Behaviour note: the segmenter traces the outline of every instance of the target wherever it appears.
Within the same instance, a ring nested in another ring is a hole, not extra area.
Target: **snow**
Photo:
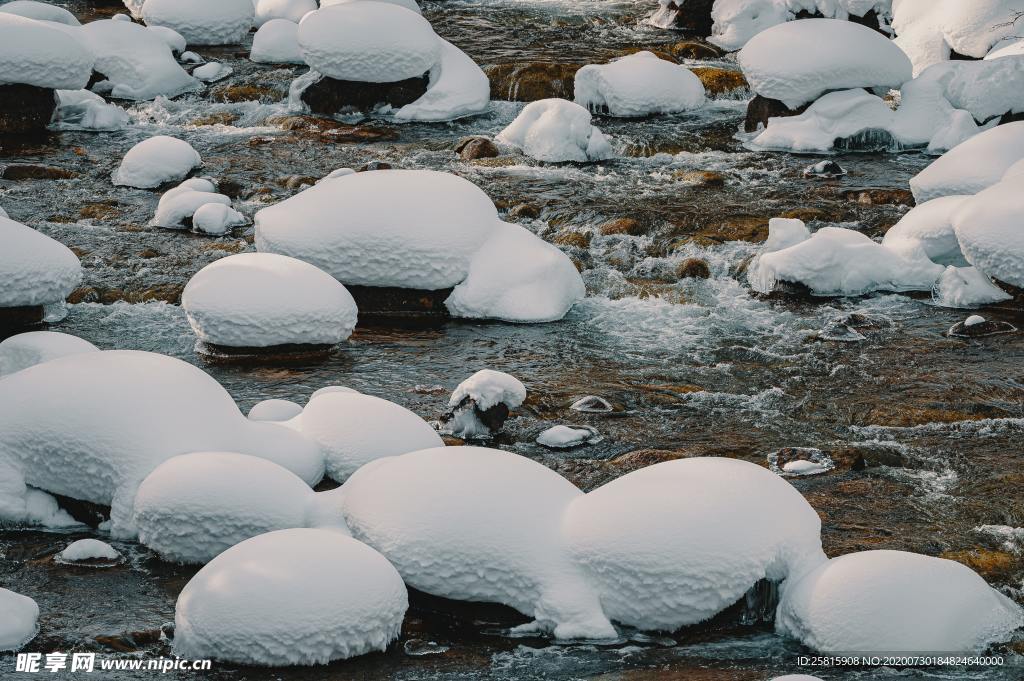
[[[575,102],[597,113],[605,112],[613,116],[632,117],[681,112],[701,107],[705,100],[705,90],[700,80],[687,67],[664,60],[647,51],[642,51],[618,59],[603,65],[585,65],[575,73]]]
[[[326,7],[353,2],[371,1],[384,2],[396,5],[405,8],[418,14],[422,12],[416,0],[322,0],[321,7]]]
[[[329,6],[304,17],[299,25],[298,38],[305,59],[312,69],[335,79],[378,83],[393,82],[419,77],[431,69],[441,59],[441,42],[428,21],[416,13],[392,3],[360,1]]]
[[[455,288],[444,304],[454,317],[501,320],[524,323],[548,322],[562,319],[573,305],[585,297],[586,290],[578,270],[566,254],[521,226],[502,222],[489,239],[472,258],[467,278]]]
[[[34,600],[28,597],[0,587],[0,644],[0,652],[18,650],[34,638],[38,631],[37,621],[39,614],[39,607]]]
[[[95,55],[95,69],[108,80],[92,88],[108,90],[111,97],[132,100],[150,100],[159,96],[172,97],[201,89],[201,83],[184,71],[176,61],[164,39],[154,40],[154,33],[145,27],[130,22],[110,20],[92,21],[79,29],[77,34]]]
[[[1024,121],[1000,125],[979,134],[956,146],[940,157],[910,180],[910,187],[917,202],[922,203],[941,196],[975,194],[1000,181],[1009,168],[1016,162],[1024,159]]]
[[[140,485],[135,499],[133,520],[138,528],[139,541],[167,560],[180,563],[205,563],[232,546],[252,537],[276,530],[305,527],[317,494],[298,476],[273,462],[247,455],[228,452],[197,452],[170,458],[150,473]]]
[[[0,255],[0,281],[4,282],[0,289],[0,307],[35,306],[62,302],[82,280],[82,269],[78,257],[63,244],[27,226],[8,218],[0,218],[0,241],[3,245]]]
[[[795,116],[770,118],[767,127],[752,142],[752,146],[759,149],[787,150],[797,152],[820,152],[832,149],[836,139],[846,138],[871,130],[886,130],[893,121],[894,113],[882,99],[861,89],[833,91],[820,97],[804,112]]]
[[[18,470],[11,463],[0,460],[0,521],[17,526],[21,525],[40,526],[47,528],[65,528],[81,525],[62,509],[53,496],[43,491],[26,486],[23,478]]]
[[[192,76],[204,82],[214,82],[230,76],[233,71],[231,67],[219,62],[211,61],[193,70]]]
[[[427,92],[415,101],[400,108],[392,116],[393,120],[402,122],[409,121],[434,122],[446,121],[483,112],[488,108],[490,100],[490,82],[480,67],[462,51],[447,41],[438,39],[441,45],[440,60],[431,71]],[[385,0],[355,0],[361,2],[382,2]]]
[[[361,394],[360,392],[349,387],[337,385],[330,385],[318,389],[311,394],[308,401],[310,401],[319,396],[332,393],[355,394]]]
[[[991,60],[1009,56],[1019,56],[1024,55],[1024,39],[1017,37],[1008,37],[995,44],[988,54],[983,58],[986,60]]]
[[[363,465],[380,458],[399,455],[418,450],[442,446],[443,441],[430,425],[414,413],[395,403],[377,397],[356,393],[330,392],[316,395],[306,406],[301,415],[288,424],[319,446],[325,457],[327,475],[338,482],[344,482]]]
[[[298,41],[298,25],[285,19],[272,19],[261,26],[257,31],[254,37],[250,57],[252,61],[260,63],[290,63],[301,64],[305,63]]]
[[[356,324],[357,310],[355,302],[345,287],[327,273],[301,260],[271,253],[241,253],[219,259],[206,266],[191,278],[183,292],[181,302],[193,330],[201,341],[227,347],[269,347],[288,344],[337,344],[349,338]]]
[[[543,446],[556,449],[570,448],[595,442],[601,439],[596,430],[588,426],[575,426],[557,425],[543,431],[536,437],[536,442]]]
[[[1021,223],[1021,216],[1024,211],[1024,178],[1016,177],[996,184],[963,201],[953,214],[952,221],[961,249],[967,261],[983,273],[1000,281],[1019,287],[1024,286],[1024,230]]]
[[[816,99],[829,90],[869,87],[897,88],[912,77],[911,61],[898,47],[879,33],[859,24],[835,19],[807,19],[777,25],[758,34],[747,43],[739,53],[739,62],[751,89],[763,97],[780,100],[792,109]]]
[[[354,536],[383,552],[410,587],[449,599],[503,603],[535,619],[539,628],[552,631],[557,638],[615,638],[616,632],[602,612],[600,601],[566,553],[559,520],[573,501],[583,496],[575,486],[543,465],[512,453],[491,449],[467,446],[429,449],[374,462],[358,471],[344,486],[343,511]]]
[[[4,376],[41,363],[64,356],[86,352],[93,352],[99,350],[93,344],[83,339],[64,333],[49,331],[32,331],[11,336],[0,342],[0,377]]]
[[[200,208],[208,204],[221,204],[229,207],[231,202],[229,197],[215,192],[213,182],[203,178],[192,178],[169,190],[162,195],[156,209],[151,225],[172,229],[184,229],[184,220],[193,217]],[[215,225],[222,219],[227,220],[225,227],[246,223],[243,215],[232,211],[217,218]],[[213,216],[207,216],[213,222]]]
[[[499,404],[505,404],[510,410],[519,407],[525,401],[527,394],[526,387],[519,380],[507,373],[488,369],[478,371],[458,385],[451,396],[448,403],[449,407],[456,407],[466,398],[473,400],[479,409],[486,410]]]
[[[258,28],[275,19],[283,19],[296,24],[309,12],[318,10],[317,0],[253,0],[255,7],[255,18],[254,25]]]
[[[892,227],[886,233],[882,242],[883,246],[897,250],[912,249],[919,246],[931,260],[939,264],[960,266],[967,265],[960,248],[952,223],[952,215],[969,196],[952,195],[938,198],[919,204],[908,212]]]
[[[835,227],[826,227],[817,231],[812,237],[793,246],[774,252],[760,254],[751,265],[748,276],[752,286],[757,292],[768,293],[781,281],[803,284],[816,296],[852,296],[880,290],[889,291],[930,290],[943,271],[943,267],[929,260],[921,248],[900,251],[884,247],[863,234],[854,230]]]
[[[345,284],[437,290],[451,287],[466,279],[473,256],[495,231],[499,222],[494,204],[483,191],[470,182],[453,174],[424,170],[380,170],[326,179],[282,202],[256,212],[256,246],[259,251],[290,255],[318,266]]]
[[[26,483],[49,492],[111,507],[111,530],[114,536],[132,537],[131,509],[138,485],[157,465],[176,455],[198,451],[232,451],[259,456],[286,467],[309,484],[316,484],[323,474],[323,457],[316,445],[294,431],[276,424],[251,422],[242,415],[228,393],[215,380],[201,370],[178,359],[147,352],[118,350],[82,353],[55,359],[6,376],[0,382],[0,413],[4,414],[4,427],[0,434],[0,465],[12,467],[8,479],[23,478]]]
[[[303,409],[301,405],[295,403],[288,400],[280,399],[268,399],[255,404],[249,411],[247,416],[250,420],[257,421],[268,421],[281,422],[289,420],[301,414]]]
[[[712,8],[711,15],[713,22],[712,35],[707,38],[709,42],[727,51],[739,50],[754,36],[771,27],[788,21],[791,15],[786,5],[776,0],[716,0]]]
[[[181,34],[167,27],[161,26],[146,26],[147,30],[159,36],[162,41],[164,41],[174,54],[181,54],[186,50],[187,42]]]
[[[802,220],[789,218],[770,218],[769,223],[769,234],[762,248],[763,254],[781,250],[805,241],[811,237],[810,231]]]
[[[829,653],[855,651],[858,655],[879,654],[978,653],[992,643],[1008,639],[1013,631],[1024,624],[1024,611],[1009,599],[987,585],[984,580],[969,568],[957,562],[900,551],[877,550],[848,554],[828,561],[785,589],[777,611],[776,626],[779,632],[797,638],[812,649]]]
[[[80,23],[72,13],[62,7],[34,0],[15,0],[0,6],[0,13],[8,13],[40,21],[49,21],[78,27]]]
[[[85,538],[72,543],[54,557],[58,562],[71,563],[94,560],[119,561],[122,557],[120,553],[109,544],[100,540],[92,538]]]
[[[575,161],[580,162],[606,160],[614,155],[608,141],[600,130],[592,125],[590,112],[578,104],[561,99],[554,98],[531,102],[525,106],[516,119],[496,136],[495,141],[516,147],[529,156],[538,160],[553,162]]]
[[[235,210],[228,205],[221,203],[204,203],[197,208],[192,216],[193,232],[216,236],[220,236],[229,233],[234,227],[246,224],[247,220],[244,215]]]
[[[608,618],[640,629],[674,631],[679,627],[705,621],[735,603],[762,578],[777,582],[795,578],[826,560],[820,544],[820,520],[816,512],[788,482],[763,467],[741,460],[705,457],[664,462],[632,472],[572,501],[561,523],[571,552],[598,590]]]
[[[830,468],[820,463],[807,460],[794,460],[784,464],[782,470],[787,473],[795,475],[812,475],[826,472]]]
[[[76,130],[107,131],[120,130],[127,127],[130,119],[126,111],[116,105],[107,103],[102,97],[88,90],[57,90],[58,107],[54,115],[54,127],[61,130]]]
[[[145,0],[141,12],[146,24],[152,26],[166,26],[180,33],[190,45],[218,45],[237,44],[243,41],[253,24],[255,11],[252,0],[217,0],[213,2],[206,0]]]
[[[112,178],[115,185],[143,188],[155,188],[167,183],[182,180],[195,168],[201,165],[201,157],[188,142],[164,135],[158,135],[139,142],[127,152]]]
[[[77,39],[78,30],[59,23],[46,23],[7,12],[0,12],[0,84],[21,83],[43,88],[62,89],[80,89],[85,87],[91,76],[94,62],[94,58],[89,49]]]
[[[964,322],[964,326],[969,327],[984,323],[986,321],[985,318],[979,315],[970,315]]]
[[[201,569],[183,589],[176,603],[174,653],[181,657],[266,666],[313,665],[383,650],[399,635],[408,600],[406,589],[396,570],[376,551],[341,533],[314,529],[288,529],[260,535],[226,550]]]

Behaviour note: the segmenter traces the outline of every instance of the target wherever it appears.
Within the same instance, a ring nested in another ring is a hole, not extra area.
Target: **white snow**
[[[26,486],[20,471],[9,462],[0,459],[0,519],[8,524],[38,526],[49,528],[64,528],[81,525],[62,509],[53,496],[40,490]]]
[[[486,410],[499,404],[505,404],[510,410],[518,407],[525,401],[527,394],[526,387],[519,380],[507,373],[488,369],[478,371],[458,385],[451,396],[448,403],[451,408],[457,406],[466,398],[473,400],[479,409]]]
[[[589,587],[566,553],[559,520],[571,503],[583,494],[565,479],[537,462],[505,451],[465,446],[429,449],[374,462],[358,471],[344,486],[343,509],[353,535],[381,551],[393,563],[408,585],[434,595],[461,600],[495,602],[508,605],[535,619],[536,626],[561,638],[614,638],[616,634],[602,610],[596,593]]]
[[[4,376],[41,363],[64,356],[86,352],[99,351],[92,343],[72,335],[51,331],[32,331],[11,336],[0,342],[0,377]]]
[[[709,42],[727,51],[734,51],[740,49],[753,37],[764,30],[787,21],[791,18],[791,13],[784,3],[777,0],[715,0],[710,16],[713,20],[712,35],[707,38]]]
[[[418,450],[442,446],[443,441],[430,425],[414,413],[395,403],[376,397],[362,394],[335,391],[316,395],[289,425],[317,444],[325,457],[327,475],[336,481],[343,482],[365,464],[380,458],[399,455]]]
[[[805,241],[811,237],[810,231],[802,220],[789,218],[769,218],[769,232],[768,237],[762,247],[762,253],[768,253],[781,250]]]
[[[861,89],[833,91],[820,97],[804,112],[795,116],[770,118],[767,127],[752,142],[752,146],[761,149],[789,150],[796,152],[828,151],[833,148],[836,139],[849,137],[871,130],[887,130],[893,121],[894,113],[882,99]]]
[[[307,401],[310,401],[319,396],[332,393],[355,394],[361,394],[360,392],[349,387],[338,385],[331,385],[320,388],[312,393]]]
[[[984,323],[986,321],[985,318],[979,315],[970,315],[964,322],[964,326],[969,327]]]
[[[561,99],[554,98],[531,102],[525,106],[516,119],[496,136],[495,141],[515,147],[527,155],[538,160],[553,162],[575,161],[580,162],[606,160],[614,155],[608,141],[601,131],[592,125],[590,112],[578,104]]]
[[[246,224],[248,222],[244,215],[235,210],[228,205],[221,203],[204,203],[197,208],[192,216],[192,226],[194,232],[216,236],[220,236],[229,233],[234,227]]]
[[[27,18],[8,12],[0,12],[0,84],[20,83],[43,88],[62,89],[80,89],[85,87],[91,76],[95,58],[90,50],[77,39],[78,30],[61,23],[49,23]]]
[[[952,215],[952,221],[960,247],[967,261],[983,273],[1000,281],[1019,287],[1024,286],[1024,226],[1020,220],[1024,210],[1024,178],[1017,177],[1000,182],[963,201]]]
[[[940,157],[910,180],[910,187],[917,202],[922,203],[941,196],[974,194],[1000,181],[1009,168],[1018,161],[1024,159],[1024,121],[1000,125],[979,134],[956,146]]]
[[[415,0],[322,0],[320,7],[326,7],[353,2],[373,1],[390,3],[410,10],[421,15],[421,9]]]
[[[301,405],[284,399],[268,399],[255,404],[250,410],[247,415],[250,420],[259,421],[268,421],[281,422],[289,420],[301,414],[303,409]]]
[[[1009,300],[1012,296],[993,284],[990,278],[974,267],[961,267],[949,266],[942,274],[933,291],[933,301],[939,306],[953,308],[969,308]]]
[[[233,451],[262,457],[284,466],[310,484],[315,484],[323,474],[323,457],[316,445],[292,430],[280,425],[246,420],[228,393],[214,379],[199,369],[180,360],[153,353],[121,350],[79,353],[49,361],[0,378],[0,411],[4,416],[4,427],[0,433],[0,464],[11,467],[7,479],[19,479],[46,491],[111,507],[111,530],[114,536],[132,537],[131,510],[137,486],[157,465],[176,455],[198,451]]]
[[[1009,56],[1019,56],[1024,55],[1024,39],[1017,37],[1009,37],[997,42],[984,58],[986,60],[991,60]]]
[[[39,614],[39,608],[35,601],[28,597],[0,587],[0,634],[0,652],[18,650],[34,638],[38,631],[37,621]]]
[[[570,448],[593,442],[600,438],[595,429],[585,426],[576,426],[556,425],[541,432],[536,438],[536,442],[543,446],[556,449]]]
[[[808,460],[794,460],[786,463],[782,466],[782,470],[787,473],[800,476],[817,474],[825,472],[830,469],[827,466],[821,463]]]
[[[108,103],[100,96],[88,90],[57,90],[58,107],[54,115],[53,125],[59,130],[77,130],[108,131],[124,129],[128,126],[130,120],[127,112],[117,105]]]
[[[634,117],[685,111],[701,107],[705,100],[705,91],[702,83],[687,67],[664,60],[647,51],[641,51],[602,65],[585,65],[576,72],[574,88],[575,102],[597,113],[605,112],[613,116]]]
[[[764,97],[780,100],[792,109],[814,100],[830,90],[870,87],[897,88],[912,77],[911,62],[898,47],[879,33],[859,24],[835,19],[807,19],[777,25],[758,34],[745,45],[739,54],[739,62],[751,89]]]
[[[440,60],[431,71],[427,92],[415,101],[402,107],[393,113],[392,120],[399,121],[441,122],[479,113],[487,109],[490,101],[490,82],[480,67],[462,51],[447,41],[439,39],[441,46]],[[386,0],[353,0],[360,2],[383,2]]]
[[[232,67],[216,61],[211,61],[194,69],[192,73],[193,77],[197,78],[204,82],[214,82],[230,76],[233,71]]]
[[[141,12],[146,24],[152,26],[166,26],[176,31],[184,37],[190,45],[216,45],[241,43],[253,25],[255,10],[251,0],[145,0]]]
[[[987,585],[983,579],[967,567],[957,562],[905,552],[880,550],[848,554],[828,561],[796,582],[785,587],[777,613],[776,624],[778,632],[795,637],[816,651],[831,653],[884,654],[979,653],[992,643],[1007,640],[1013,631],[1024,624],[1024,611],[1012,601]]]
[[[452,174],[425,170],[382,170],[328,178],[282,202],[255,213],[257,250],[293,256],[316,265],[347,285],[386,286],[435,290],[453,286],[466,279],[473,256],[496,230],[499,221],[495,207],[485,193],[469,181]]]
[[[307,13],[318,9],[316,0],[253,0],[255,7],[255,18],[254,25],[258,28],[275,19],[283,19],[297,24]]]
[[[36,20],[53,22],[73,26],[79,26],[80,22],[71,12],[64,8],[54,5],[34,0],[14,0],[0,6],[0,13],[8,13]]]
[[[230,548],[201,569],[183,589],[176,604],[174,650],[177,656],[267,666],[322,664],[384,649],[398,636],[408,603],[407,591],[398,573],[378,552],[343,534],[327,530],[291,529],[262,534]]]
[[[164,135],[158,135],[139,142],[127,152],[112,178],[115,185],[128,186],[138,188],[155,188],[166,183],[183,180],[192,169],[202,164],[201,157],[188,142]]]
[[[665,462],[634,471],[572,501],[561,524],[573,556],[599,591],[604,611],[612,620],[640,628],[672,631],[682,626],[705,621],[743,597],[761,578],[778,582],[796,577],[826,560],[820,544],[820,518],[799,492],[786,481],[763,467],[740,460],[709,457]]]
[[[450,313],[455,317],[502,320],[511,322],[532,323],[561,320],[573,305],[585,297],[585,285],[576,267],[565,253],[519,225],[500,222],[490,238],[472,258],[466,279],[455,287],[445,304]]]
[[[58,562],[71,563],[94,560],[119,561],[122,557],[120,553],[109,544],[100,540],[92,538],[85,538],[71,543],[54,557]]]
[[[288,344],[337,344],[348,338],[356,325],[357,311],[355,302],[345,287],[327,273],[301,260],[271,253],[241,253],[219,259],[206,266],[191,278],[182,294],[181,303],[193,330],[201,341],[229,347],[266,347]]]
[[[300,64],[305,63],[298,42],[298,24],[285,19],[272,19],[261,26],[255,34],[249,58],[256,63],[291,63]]]
[[[993,60],[973,61],[949,61],[929,67],[916,78],[914,82],[934,83],[951,106],[969,112],[976,121],[984,122],[1007,113],[1024,113],[1024,58],[1014,57]]]
[[[892,227],[885,234],[881,245],[896,250],[911,249],[919,246],[931,260],[937,263],[947,265],[963,266],[967,264],[961,251],[952,223],[952,215],[969,196],[952,195],[938,198],[921,203],[909,211]]]
[[[164,26],[146,26],[147,30],[159,36],[167,45],[174,54],[180,54],[186,51],[187,42],[181,34],[174,30]]]
[[[231,202],[229,197],[215,192],[215,188],[212,182],[204,178],[191,178],[164,193],[159,200],[151,225],[172,229],[184,229],[184,219],[191,218],[204,206],[210,204],[219,204],[229,207]],[[210,222],[206,228],[219,227],[223,230],[232,226],[243,224],[247,221],[241,214],[233,210],[227,213],[207,216]],[[193,231],[199,231],[198,227]]]
[[[82,269],[78,257],[63,244],[27,226],[8,218],[0,218],[0,241],[3,245],[0,256],[0,307],[34,306],[62,302],[82,280]]]

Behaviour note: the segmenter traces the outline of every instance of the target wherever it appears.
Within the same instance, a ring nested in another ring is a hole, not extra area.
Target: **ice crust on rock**
[[[62,89],[80,89],[85,87],[91,76],[95,59],[90,50],[77,37],[79,30],[61,23],[31,19],[9,12],[0,12],[0,84],[20,83],[43,88]]]
[[[262,63],[291,63],[300,64],[305,63],[298,41],[298,25],[286,19],[271,19],[262,25],[254,36],[250,56],[251,61]]]
[[[115,185],[149,189],[158,187],[166,183],[183,180],[187,174],[202,163],[200,156],[188,142],[165,135],[158,135],[139,142],[126,153],[120,165],[113,175],[113,181]]]
[[[227,45],[241,43],[253,25],[255,10],[252,0],[145,0],[140,12],[147,25],[168,27],[182,35],[190,45]]]
[[[700,80],[685,66],[666,61],[647,51],[641,51],[602,65],[593,64],[584,66],[576,72],[574,88],[575,102],[595,112],[624,117],[635,117],[685,111],[698,108],[705,103],[705,90]]]
[[[963,201],[952,215],[952,223],[963,254],[968,262],[983,273],[1003,282],[1019,287],[1024,287],[1024,227],[1021,220],[1024,213],[1024,177],[1015,177],[1000,182]]]
[[[55,556],[56,561],[67,563],[73,563],[94,560],[119,561],[122,557],[120,553],[109,544],[100,540],[92,538],[85,538],[71,543]]]
[[[937,159],[910,180],[910,187],[917,202],[922,203],[938,197],[952,195],[973,195],[999,182],[1011,166],[1024,158],[1024,121],[1000,125],[977,135],[956,146]]]
[[[0,652],[18,650],[34,638],[38,630],[37,622],[39,615],[39,608],[34,600],[26,596],[4,588],[0,588],[0,635]]]
[[[174,654],[190,658],[210,658],[225,662],[270,666],[314,665],[383,650],[398,637],[409,599],[401,577],[385,558],[371,548],[339,532],[314,529],[288,529],[259,535],[228,549],[202,568],[183,589],[176,604]]]
[[[921,203],[909,211],[892,227],[886,233],[882,241],[883,246],[896,250],[911,249],[919,246],[931,260],[937,263],[947,265],[963,266],[967,264],[962,253],[952,223],[952,215],[970,197],[957,195],[937,198]]]
[[[23,224],[7,218],[0,217],[0,265],[0,307],[36,306],[62,302],[82,280],[82,269],[78,257],[63,244]]]
[[[65,333],[50,331],[32,331],[11,336],[0,342],[0,378],[35,365],[61,357],[84,352],[95,352],[99,349],[88,341]]]
[[[219,259],[200,270],[187,284],[182,294],[181,304],[197,337],[204,342],[231,347],[266,347],[289,344],[338,344],[350,336],[357,320],[356,303],[345,287],[328,274],[304,261],[272,253],[242,253]]]
[[[494,138],[496,142],[511,145],[529,156],[538,160],[552,162],[584,162],[606,160],[614,155],[608,140],[600,130],[591,124],[591,113],[581,105],[561,99],[553,98],[529,102],[515,119]]]
[[[88,90],[57,90],[58,106],[52,124],[55,129],[68,130],[111,131],[125,129],[129,123],[129,116],[120,106],[108,103],[100,96]]]
[[[250,410],[247,415],[250,420],[257,421],[263,421],[280,422],[287,421],[299,415],[303,410],[302,406],[289,400],[279,399],[268,399],[255,404]]]

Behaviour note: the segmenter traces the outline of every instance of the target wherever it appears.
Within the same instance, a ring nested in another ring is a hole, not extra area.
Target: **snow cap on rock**
[[[113,175],[113,184],[138,188],[155,188],[166,183],[182,180],[194,168],[201,164],[201,157],[189,143],[179,139],[163,135],[158,135],[139,142],[126,153],[120,165]]]
[[[10,219],[0,217],[0,265],[0,307],[36,306],[62,302],[82,280],[82,269],[78,256],[61,243],[25,225]]]

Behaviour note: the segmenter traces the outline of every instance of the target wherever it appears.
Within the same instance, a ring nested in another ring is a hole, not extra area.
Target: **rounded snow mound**
[[[112,178],[115,185],[147,189],[158,187],[166,183],[183,180],[190,171],[201,164],[201,157],[188,142],[164,135],[158,135],[142,141],[132,147],[125,155]]]
[[[826,559],[820,544],[820,518],[793,485],[763,467],[736,459],[694,458],[660,463],[628,474],[572,501],[561,524],[573,557],[599,591],[604,611],[613,620],[643,629],[671,630],[706,620],[735,603],[760,580],[782,581],[813,568]]]
[[[34,0],[15,0],[0,6],[0,13],[7,13],[41,21],[47,21],[64,24],[70,26],[79,26],[80,22],[70,11],[58,6]]]
[[[122,555],[108,543],[92,538],[85,538],[71,543],[55,556],[55,560],[60,563],[69,564],[95,562],[116,563],[122,559]]]
[[[296,257],[321,268],[346,285],[385,286],[434,290],[451,287],[466,279],[472,258],[500,223],[493,203],[478,186],[453,174],[426,170],[381,170],[329,178],[276,205],[258,211],[255,217],[257,250]],[[369,5],[384,5],[378,2],[364,2]]]
[[[953,214],[952,221],[960,247],[968,262],[982,272],[1000,281],[1019,287],[1024,286],[1024,231],[1021,224],[1021,217],[1024,213],[1024,176],[1005,180],[963,201]]]
[[[0,377],[38,364],[65,356],[85,352],[99,351],[93,344],[83,339],[64,333],[48,331],[32,331],[11,336],[0,342]]]
[[[477,447],[452,447],[425,450],[378,461],[359,470],[344,486],[343,511],[354,536],[383,552],[410,586],[432,594],[453,599],[504,603],[536,619],[535,626],[552,630],[558,638],[608,638],[616,636],[597,597],[567,556],[558,521],[573,501],[582,497],[582,492],[558,474],[536,462],[509,452]]]
[[[300,416],[290,425],[321,447],[324,454],[327,473],[334,481],[343,482],[363,465],[380,458],[394,456],[422,449],[443,446],[443,441],[430,425],[414,413],[395,403],[377,397],[356,393],[331,392],[318,395],[308,403]]]
[[[356,2],[373,1],[390,3],[407,9],[421,15],[421,9],[416,0],[322,0],[320,6],[325,7]]]
[[[242,42],[253,25],[255,10],[252,0],[145,0],[142,9],[142,17],[147,25],[168,27],[180,33],[190,45],[209,45],[236,44]]]
[[[649,51],[641,51],[603,65],[585,65],[576,72],[574,88],[575,102],[595,112],[624,117],[634,117],[679,112],[697,108],[704,104],[705,90],[699,78],[684,66],[661,59]]]
[[[250,420],[259,421],[274,421],[278,422],[290,420],[301,413],[303,408],[299,405],[288,400],[278,399],[267,399],[258,403],[251,408],[247,415]]]
[[[495,137],[495,141],[516,147],[525,154],[538,160],[550,162],[561,162],[572,161],[581,162],[605,160],[614,156],[609,142],[602,132],[591,124],[591,114],[587,109],[573,102],[556,98],[533,101],[526,105],[517,117]]]
[[[328,6],[304,17],[299,25],[298,38],[306,62],[313,69],[329,77],[341,80],[383,83],[421,77],[439,61],[441,56],[441,42],[428,21],[418,14],[403,7],[386,2],[361,1]]]
[[[181,302],[193,330],[201,341],[229,347],[266,347],[289,344],[338,344],[350,336],[357,320],[356,303],[345,287],[327,273],[301,260],[272,253],[242,253],[216,260],[194,275],[183,290]]]
[[[298,42],[298,24],[286,19],[271,19],[262,25],[254,36],[250,56],[251,60],[258,63],[292,63],[301,64],[305,62]]]
[[[859,24],[836,19],[807,19],[775,25],[757,34],[739,51],[739,62],[751,89],[763,97],[780,100],[791,109],[816,99],[827,91],[863,87],[897,88],[912,78],[912,63],[902,50],[879,33]]]
[[[39,608],[35,601],[28,597],[0,587],[0,613],[4,613],[0,620],[0,652],[18,650],[34,638],[38,631],[37,621],[39,614]]]
[[[523,383],[508,373],[487,369],[478,371],[458,385],[451,395],[448,403],[451,408],[457,406],[465,399],[470,399],[474,401],[477,408],[481,410],[487,410],[499,404],[505,404],[510,410],[522,405],[527,396],[527,390]]]
[[[830,560],[785,588],[777,612],[776,625],[779,632],[796,638],[817,651],[831,653],[854,651],[858,654],[978,653],[993,643],[1007,640],[1014,630],[1024,625],[1024,611],[1012,601],[992,588],[971,569],[957,562],[900,551],[876,550],[849,554]]]
[[[284,19],[296,24],[308,13],[318,9],[316,0],[254,0],[255,10],[255,27],[261,27],[268,22],[277,19]]]
[[[4,427],[0,432],[0,464],[6,464],[30,486],[76,499],[110,506],[113,536],[134,537],[131,513],[138,484],[163,461],[180,454],[199,451],[234,451],[264,458],[286,467],[309,484],[316,484],[323,474],[323,457],[316,445],[292,430],[277,424],[253,422],[245,418],[224,388],[202,370],[181,360],[149,352],[119,350],[81,353],[56,359],[22,370],[0,380],[0,411],[4,416]]]
[[[322,664],[384,649],[398,637],[409,599],[401,577],[384,557],[369,547],[336,531],[293,528],[260,535],[230,548],[201,569],[183,589],[176,604],[174,649],[177,655],[192,658],[210,658],[226,662],[271,666]]]
[[[8,218],[0,218],[0,270],[0,307],[35,306],[62,302],[81,281],[82,269],[78,257],[63,244],[27,226]]]
[[[910,187],[917,202],[922,203],[941,196],[975,194],[999,182],[1015,163],[1024,159],[1024,120],[997,126],[974,136],[955,146],[937,159],[910,180]]]
[[[63,24],[38,21],[9,12],[0,12],[0,84],[25,84],[42,88],[77,90],[85,87],[91,78],[94,62],[93,54]]]
[[[931,260],[940,264],[962,266],[966,264],[952,224],[952,216],[961,204],[970,197],[954,195],[936,198],[918,205],[905,214],[897,223],[886,232],[882,242],[883,246],[899,250],[920,246]]]

